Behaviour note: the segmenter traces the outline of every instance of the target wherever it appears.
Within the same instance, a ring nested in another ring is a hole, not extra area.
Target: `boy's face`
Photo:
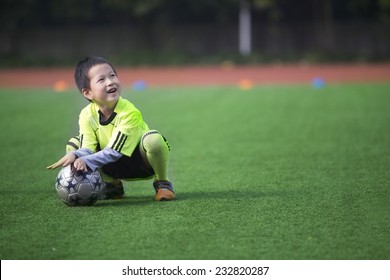
[[[89,71],[90,89],[83,89],[82,92],[85,97],[90,100],[96,103],[99,107],[114,108],[119,98],[121,89],[120,82],[117,76],[111,66],[107,64],[99,64],[92,67]]]

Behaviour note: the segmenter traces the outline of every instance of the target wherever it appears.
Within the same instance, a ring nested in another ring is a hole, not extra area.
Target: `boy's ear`
[[[86,99],[90,100],[92,99],[91,95],[90,90],[89,90],[85,88],[83,88],[81,92],[82,92],[83,95]]]

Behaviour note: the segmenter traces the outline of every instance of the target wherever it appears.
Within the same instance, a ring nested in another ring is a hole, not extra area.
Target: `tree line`
[[[359,19],[382,21],[385,25],[390,23],[390,0],[259,0],[3,0],[0,11],[1,29],[12,30],[23,27],[38,27],[56,25],[143,24],[149,25],[166,24],[188,24],[207,23],[224,24],[237,22],[239,7],[241,1],[248,1],[251,7],[252,21],[259,22],[318,21],[350,20]]]

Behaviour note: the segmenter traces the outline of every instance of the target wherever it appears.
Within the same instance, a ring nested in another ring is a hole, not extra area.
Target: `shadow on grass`
[[[177,193],[177,197],[175,201],[160,202],[156,202],[153,196],[128,196],[122,199],[115,200],[99,201],[94,205],[99,207],[110,206],[114,206],[135,205],[140,206],[155,203],[171,203],[185,201],[214,200],[220,199],[229,200],[238,200],[257,199],[275,197],[292,197],[297,195],[298,193],[290,190],[282,191],[239,191],[226,190],[222,191],[198,192],[181,192]]]
[[[114,206],[135,205],[140,206],[148,204],[153,203],[155,202],[153,196],[127,196],[121,199],[107,200],[100,200],[94,205],[95,207]]]
[[[253,191],[227,190],[225,191],[221,191],[199,192],[185,192],[178,194],[178,200],[195,200],[218,199],[231,199],[235,200],[240,199],[254,199],[274,197],[289,197],[294,196],[298,193],[289,190],[283,191]]]

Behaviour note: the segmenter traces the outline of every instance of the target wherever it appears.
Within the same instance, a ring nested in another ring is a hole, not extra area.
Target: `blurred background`
[[[1,136],[0,259],[179,260],[240,260],[306,260],[389,260],[390,150],[390,0],[0,0],[0,126]],[[70,210],[58,200],[54,186],[56,172],[47,172],[45,167],[62,157],[67,140],[78,133],[77,121],[80,110],[88,103],[76,89],[73,77],[75,63],[88,54],[106,57],[118,68],[124,98],[129,99],[140,109],[150,127],[166,135],[172,147],[170,175],[178,194],[178,200],[171,204],[153,203],[153,188],[144,181],[126,183],[127,199],[119,201],[99,202],[99,207]]]
[[[390,0],[178,0],[2,0],[0,15],[0,67],[71,65],[85,55],[97,55],[106,57],[117,65],[131,66],[146,65],[172,65],[201,64],[206,65],[219,64],[227,61],[238,64],[257,64],[291,62],[308,63],[331,62],[369,62],[388,61],[390,57],[389,47],[390,39]]]

